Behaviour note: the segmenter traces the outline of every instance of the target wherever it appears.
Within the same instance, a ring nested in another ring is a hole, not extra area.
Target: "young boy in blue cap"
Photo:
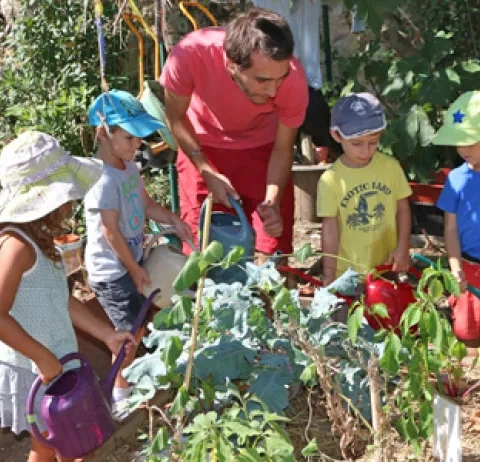
[[[386,263],[393,264],[393,271],[406,271],[409,266],[409,253],[411,226],[411,213],[407,197],[412,194],[404,173],[398,161],[377,151],[379,140],[386,126],[385,116],[380,103],[376,97],[368,93],[358,93],[341,98],[333,107],[331,121],[331,136],[343,147],[343,154],[320,178],[318,185],[317,202],[317,215],[323,219],[322,232],[323,252],[342,258],[323,256],[323,282],[326,286],[339,276],[350,266],[359,272],[365,272],[376,266]]]
[[[142,268],[142,261],[145,219],[149,218],[162,223],[173,225],[178,236],[183,240],[192,239],[190,228],[176,215],[153,201],[150,197],[133,159],[144,138],[164,125],[147,113],[140,102],[128,92],[115,90],[99,95],[88,111],[89,124],[96,128],[96,138],[99,146],[97,155],[103,162],[103,175],[85,197],[85,206],[87,233],[85,260],[90,285],[98,300],[117,329],[130,330],[144,300],[142,293],[145,285],[150,286],[149,274]],[[114,411],[121,413],[131,389],[119,371],[113,391]],[[133,361],[134,353],[127,358],[124,366]],[[136,338],[144,334],[142,328]]]

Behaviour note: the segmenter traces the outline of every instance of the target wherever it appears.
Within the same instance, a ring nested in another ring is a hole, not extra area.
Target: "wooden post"
[[[293,165],[292,169],[294,185],[295,207],[295,211],[294,215],[296,220],[301,220],[313,222],[318,222],[319,220],[316,215],[317,189],[318,181],[321,175],[330,165]]]
[[[388,459],[388,448],[384,447],[384,417],[381,405],[381,392],[379,373],[379,367],[378,358],[372,355],[368,364],[368,374],[370,391],[372,422],[374,433],[374,448],[373,462],[384,462],[392,459]]]

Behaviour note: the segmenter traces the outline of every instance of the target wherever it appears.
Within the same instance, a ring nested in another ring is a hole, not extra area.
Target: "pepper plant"
[[[438,302],[445,292],[456,295],[460,293],[458,283],[450,272],[442,267],[440,260],[436,265],[425,269],[415,291],[416,301],[408,306],[401,318],[400,331],[380,329],[376,334],[376,338],[384,341],[385,347],[379,363],[384,378],[385,404],[384,412],[395,421],[397,430],[404,440],[412,446],[416,454],[420,454],[423,445],[433,433],[433,400],[435,393],[443,393],[453,397],[457,397],[459,381],[464,372],[460,363],[467,353],[465,345],[455,337],[449,321],[437,311]],[[368,307],[360,302],[351,308],[348,322],[350,337],[355,341],[364,311],[373,314],[383,318],[388,316],[387,310],[378,306]],[[389,394],[388,389],[392,383],[396,388]]]

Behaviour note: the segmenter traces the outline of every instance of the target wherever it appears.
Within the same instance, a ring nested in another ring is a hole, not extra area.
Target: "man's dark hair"
[[[249,68],[252,64],[251,59],[251,55],[257,51],[274,60],[278,61],[290,59],[293,54],[294,46],[294,39],[290,28],[286,20],[281,16],[269,10],[260,8],[252,8],[234,18],[226,27],[226,34],[224,42],[224,48],[227,56],[230,60],[244,69]]]

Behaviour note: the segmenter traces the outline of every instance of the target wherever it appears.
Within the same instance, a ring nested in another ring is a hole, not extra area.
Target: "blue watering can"
[[[255,247],[255,233],[248,220],[239,202],[228,195],[231,204],[236,213],[234,214],[222,211],[216,211],[212,212],[210,229],[210,241],[218,241],[223,245],[224,251],[224,255],[227,255],[234,246],[240,246],[244,248],[244,252],[242,260],[236,265],[226,270],[219,267],[212,268],[208,273],[208,277],[218,283],[229,283],[238,282],[245,283],[247,279],[247,275],[244,268],[247,259],[251,260],[254,255]],[[205,217],[206,201],[202,205],[200,214],[199,225],[200,246],[201,246],[203,226]]]

